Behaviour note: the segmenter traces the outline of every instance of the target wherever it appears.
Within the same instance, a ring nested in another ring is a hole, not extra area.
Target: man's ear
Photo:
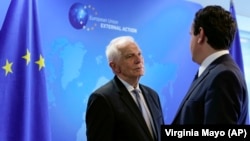
[[[199,35],[198,41],[196,42],[201,43],[203,42],[205,38],[204,30],[201,26],[199,30],[200,30],[198,37]]]
[[[111,62],[109,62],[109,66],[111,67],[114,72],[119,73],[120,71],[119,67],[115,64],[117,63]]]

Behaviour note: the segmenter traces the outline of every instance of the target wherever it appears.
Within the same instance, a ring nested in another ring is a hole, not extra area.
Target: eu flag
[[[241,46],[239,34],[238,27],[237,25],[236,32],[234,38],[234,39],[231,46],[230,53],[236,62],[243,73],[244,75],[244,66],[242,56]],[[230,2],[230,10],[231,14],[235,20],[237,24],[235,9],[234,6],[234,5],[232,0]]]
[[[230,53],[238,65],[244,75],[244,65],[242,55],[242,53],[240,39],[238,28],[238,27],[237,25],[235,36],[233,42],[231,46]],[[233,2],[232,0],[230,2],[230,11],[232,15],[236,22],[237,22],[236,17],[236,15]],[[250,122],[250,116],[249,119],[247,123],[248,125]]]
[[[44,73],[45,65],[45,59],[40,47],[36,5],[36,0],[11,0],[0,34],[0,141],[50,141],[50,129],[47,101],[45,75]]]

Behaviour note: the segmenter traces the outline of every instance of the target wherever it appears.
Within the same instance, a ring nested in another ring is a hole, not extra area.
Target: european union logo
[[[11,0],[0,34],[0,141],[50,141],[50,131],[47,101],[46,87],[45,72],[44,73],[45,65],[45,59],[40,46],[39,29],[36,12],[36,4],[35,0]]]

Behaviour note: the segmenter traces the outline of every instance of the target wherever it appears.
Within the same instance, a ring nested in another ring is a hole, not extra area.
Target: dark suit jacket
[[[115,75],[114,79],[98,89],[90,95],[87,107],[86,116],[86,126],[87,130],[86,132],[88,141],[153,141],[153,138],[152,138],[145,122],[136,104],[130,94],[126,88],[119,79]],[[150,88],[144,85],[140,84],[139,86],[143,94],[150,111],[158,134],[157,136],[157,140],[160,141],[160,127],[163,123],[163,115],[159,98],[156,92]]]
[[[212,62],[199,78],[193,81],[177,112],[172,124],[245,124],[248,119],[248,94],[246,84],[243,76],[240,70],[230,56],[231,55],[223,55]]]

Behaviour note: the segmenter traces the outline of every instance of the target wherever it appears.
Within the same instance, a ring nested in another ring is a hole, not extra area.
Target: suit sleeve
[[[233,72],[229,71],[224,71],[219,74],[212,80],[211,84],[208,88],[205,98],[205,104],[204,108],[205,112],[204,118],[205,116],[204,124],[215,124],[219,123],[228,124],[237,124],[238,119],[240,115],[241,103],[241,102],[243,98],[243,94],[241,84],[237,77]]]
[[[86,118],[85,117],[86,121],[87,132],[86,130],[87,140],[90,141],[112,141],[113,133],[114,119],[114,115],[112,111],[111,110],[111,106],[108,102],[103,95],[97,94],[92,94],[89,98],[88,105],[87,103]]]

